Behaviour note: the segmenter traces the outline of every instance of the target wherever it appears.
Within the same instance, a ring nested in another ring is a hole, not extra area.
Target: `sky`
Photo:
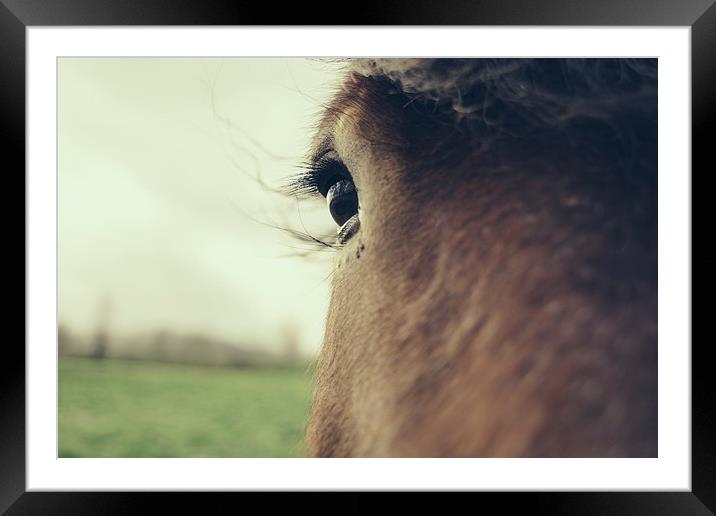
[[[273,188],[298,171],[323,103],[328,100],[340,76],[339,65],[307,59],[225,58],[61,58],[58,67],[58,277],[60,322],[79,334],[91,335],[105,316],[111,333],[128,335],[148,331],[168,330],[179,333],[199,333],[241,344],[246,343],[279,348],[287,328],[295,328],[304,353],[315,353],[320,345],[329,293],[330,252],[313,251],[306,257],[295,256],[302,246],[269,224],[282,224],[323,235],[334,226],[321,201],[294,201],[269,192],[256,179],[257,172]]]

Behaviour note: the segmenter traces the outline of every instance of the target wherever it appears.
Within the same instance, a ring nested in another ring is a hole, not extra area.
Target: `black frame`
[[[706,172],[707,154],[716,136],[716,0],[544,0],[540,3],[528,0],[444,0],[438,3],[427,0],[401,0],[392,2],[365,0],[347,16],[334,16],[338,11],[300,3],[286,3],[279,8],[270,3],[213,0],[0,0],[0,112],[2,141],[7,142],[5,157],[15,158],[15,167],[5,168],[5,180],[21,178],[19,171],[25,167],[25,30],[26,26],[107,25],[267,25],[301,24],[354,25],[563,25],[691,26],[692,60],[692,167]],[[710,367],[706,344],[692,343],[692,492],[604,493],[579,493],[479,494],[502,504],[525,504],[532,510],[546,510],[554,514],[708,514],[716,510],[716,452],[714,448],[716,413],[713,399],[707,389]],[[147,502],[179,502],[186,508],[190,505],[202,506],[209,495],[128,493],[25,492],[25,353],[18,341],[7,339],[4,343],[2,386],[0,394],[0,511],[12,514],[83,514],[147,512]],[[352,494],[351,502],[340,506],[355,512],[364,503]],[[311,512],[332,506],[321,499],[318,504],[311,503]],[[227,496],[241,496],[244,504],[248,494],[212,494],[228,502]]]

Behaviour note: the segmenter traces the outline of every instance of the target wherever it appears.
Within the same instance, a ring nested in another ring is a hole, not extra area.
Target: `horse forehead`
[[[482,82],[515,72],[530,60],[501,59],[474,59],[387,58],[383,59],[352,59],[346,68],[346,74],[340,83],[336,93],[324,109],[311,145],[312,154],[316,154],[334,134],[353,132],[376,142],[385,143],[395,151],[408,144],[411,137],[429,140],[433,136],[442,139],[444,127],[451,126],[472,113],[474,106],[465,106],[465,95]],[[441,120],[443,129],[438,130],[439,124],[422,124],[428,120]],[[420,109],[407,109],[415,100],[424,106]],[[414,123],[405,131],[408,118],[422,127],[419,131]],[[381,135],[389,137],[381,142]],[[442,109],[436,111],[438,104]]]
[[[315,158],[327,149],[335,146],[337,138],[344,141],[362,139],[375,141],[380,139],[378,135],[389,132],[391,127],[396,127],[401,117],[400,113],[390,109],[389,102],[391,95],[386,90],[384,84],[380,84],[371,77],[351,73],[342,82],[337,92],[323,110],[317,128],[314,132],[309,149],[309,158]],[[398,136],[393,132],[394,137]]]
[[[527,65],[532,60],[526,59],[450,59],[422,58],[384,58],[382,59],[358,59],[353,62],[350,68],[351,73],[363,76],[384,78],[399,86],[402,92],[421,96],[427,99],[457,103],[463,90],[469,89],[480,82],[512,73]]]

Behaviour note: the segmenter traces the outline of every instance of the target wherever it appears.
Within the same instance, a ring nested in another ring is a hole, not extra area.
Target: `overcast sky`
[[[304,351],[314,352],[320,344],[328,295],[329,252],[305,258],[290,257],[296,243],[281,232],[251,220],[284,223],[318,232],[332,227],[330,216],[321,204],[301,203],[299,219],[296,203],[265,192],[253,178],[258,168],[271,186],[297,170],[311,135],[311,127],[340,74],[336,65],[301,59],[245,59],[66,58],[59,61],[59,320],[78,332],[88,333],[97,327],[101,300],[111,299],[110,328],[117,333],[164,329],[182,332],[199,332],[217,337],[277,346],[288,323],[297,326]],[[230,126],[212,114],[212,95],[218,115],[232,122]]]

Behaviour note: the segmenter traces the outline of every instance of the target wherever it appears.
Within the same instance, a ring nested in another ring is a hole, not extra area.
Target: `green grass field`
[[[61,357],[59,369],[59,457],[294,457],[303,455],[302,438],[310,400],[311,381],[308,369],[242,369],[194,367],[159,363],[71,358]]]

